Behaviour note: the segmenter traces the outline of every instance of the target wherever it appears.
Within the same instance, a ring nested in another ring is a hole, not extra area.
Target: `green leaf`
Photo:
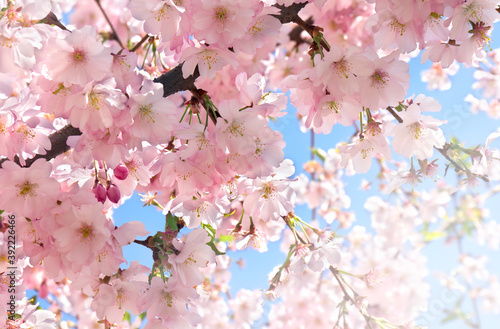
[[[211,241],[206,244],[211,247],[211,248],[215,253],[217,255],[224,255],[225,253],[219,251],[215,245],[215,241],[216,231],[210,224],[201,223],[201,227],[206,231],[211,238]]]
[[[131,323],[131,315],[127,310],[124,314],[123,319],[123,321],[128,321],[126,322]]]
[[[178,223],[178,219],[177,217],[172,215],[171,212],[167,212],[169,213],[166,216],[166,230],[170,229],[172,231],[178,232],[179,230],[177,223]]]

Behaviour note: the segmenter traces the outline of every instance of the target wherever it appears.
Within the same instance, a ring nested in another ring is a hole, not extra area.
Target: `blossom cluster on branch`
[[[266,328],[415,328],[429,297],[425,259],[419,249],[442,236],[460,242],[477,230],[478,242],[498,249],[499,225],[478,212],[483,202],[499,190],[494,188],[476,199],[461,188],[499,180],[497,151],[489,146],[500,134],[492,133],[483,147],[467,148],[456,140],[447,141],[440,127],[447,122],[431,116],[442,109],[438,101],[425,95],[409,96],[409,59],[420,51],[422,59],[435,62],[424,78],[435,88],[445,89],[458,64],[477,67],[484,58],[494,23],[500,19],[498,0],[393,1],[389,0],[0,0],[0,327],[5,328],[249,328],[263,317],[263,300],[277,300],[266,315]],[[354,127],[352,136],[326,152],[311,144],[312,160],[303,165],[306,173],[295,176],[294,162],[285,158],[283,135],[269,123],[285,121],[288,99],[296,109],[301,126],[313,135],[334,133],[337,124]],[[252,248],[265,253],[269,242],[280,240],[286,258],[269,276],[269,286],[265,292],[242,289],[234,297],[229,294],[231,260],[225,251]],[[461,251],[461,288],[473,302],[476,328],[480,326],[477,296],[483,298],[487,311],[500,312],[499,280],[483,270],[486,259],[477,260]],[[379,180],[364,184],[394,194],[396,205],[374,196],[364,204],[371,217],[372,233],[355,223],[357,215],[349,210],[352,197],[345,190],[344,176],[371,171],[375,162],[380,170]],[[113,221],[112,211],[136,192],[142,193],[144,204],[161,210],[166,229],[149,233],[141,221],[130,221],[118,227]],[[495,115],[496,54],[475,75],[488,101],[467,97],[475,109]],[[442,184],[423,194],[404,187],[438,175],[435,154],[440,154],[459,179],[457,187]],[[122,249],[133,242],[152,251],[152,268],[128,261]],[[310,220],[297,215],[296,206],[304,202],[313,211]],[[494,290],[475,288],[474,278],[490,281]],[[50,302],[49,310],[38,309],[37,298]],[[464,198],[452,208],[450,195]],[[36,291],[36,298],[27,299],[26,291]],[[409,168],[400,158],[412,159]]]

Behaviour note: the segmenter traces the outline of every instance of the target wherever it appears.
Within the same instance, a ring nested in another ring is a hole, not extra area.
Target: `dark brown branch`
[[[63,30],[70,31],[61,23],[53,12],[50,12],[47,16],[40,21],[41,22],[45,24],[52,25],[54,25],[62,29]]]
[[[392,107],[388,106],[387,109],[391,114],[399,123],[403,123],[403,121],[401,117],[396,113]]]
[[[27,160],[25,167],[29,167],[37,160],[42,158],[48,160],[52,159],[65,152],[71,148],[67,144],[67,140],[69,136],[78,136],[82,134],[80,130],[70,125],[68,125],[48,137],[50,141],[52,146],[50,150],[44,155],[39,154],[32,158]],[[21,164],[17,155],[13,161],[19,165]],[[2,166],[3,162],[8,161],[8,159],[0,160],[0,169]]]
[[[280,20],[282,24],[293,22],[298,16],[298,12],[305,7],[307,3],[296,3],[289,6],[288,7],[281,5],[274,5],[274,8],[275,7],[281,10],[281,11],[279,15],[271,15],[273,16]]]
[[[183,77],[182,70],[183,62],[171,70],[157,78],[156,77],[153,81],[157,83],[162,83],[164,92],[163,96],[167,97],[180,91],[189,90],[193,86],[196,79],[200,76],[197,66],[194,73],[185,79]]]

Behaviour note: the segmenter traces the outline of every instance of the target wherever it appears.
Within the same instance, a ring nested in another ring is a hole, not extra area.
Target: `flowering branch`
[[[473,177],[477,177],[481,179],[485,182],[489,182],[489,179],[484,175],[477,174],[473,173],[466,167],[459,164],[454,160],[447,154],[447,150],[449,149],[450,143],[446,143],[443,148],[440,148],[434,147],[451,165],[455,168],[456,172],[460,172],[461,171],[465,173],[468,177],[472,176]],[[403,120],[396,112],[392,107],[389,106],[386,108],[391,115],[400,123],[403,123]]]
[[[69,150],[70,148],[66,143],[69,136],[77,136],[83,134],[80,130],[70,125],[66,125],[65,127],[49,136],[50,141],[52,146],[44,155],[39,154],[34,157],[30,159],[26,160],[26,165],[23,167],[29,167],[37,160],[42,158],[43,159],[49,160]],[[16,164],[20,165],[18,156],[16,156],[14,160]],[[4,161],[10,160],[6,158],[1,160],[0,161],[0,169]]]
[[[344,298],[348,300],[354,305],[355,305],[358,310],[362,316],[363,316],[366,321],[367,324],[370,329],[373,329],[370,322],[371,321],[371,317],[366,314],[358,307],[358,303],[352,298],[346,290],[344,286],[340,277],[339,276],[340,274],[338,270],[332,266],[329,267],[329,268],[331,272],[334,276],[338,283],[344,295]]]

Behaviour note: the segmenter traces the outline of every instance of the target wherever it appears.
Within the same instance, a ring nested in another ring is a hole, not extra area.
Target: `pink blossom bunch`
[[[458,63],[474,67],[485,57],[495,22],[500,18],[498,0],[393,1],[389,0],[145,0],[0,0],[0,328],[17,328],[250,328],[266,318],[265,328],[411,328],[429,299],[426,260],[420,249],[439,238],[458,243],[460,255],[456,272],[475,309],[480,301],[487,312],[498,312],[500,303],[499,280],[487,271],[488,257],[470,255],[462,251],[462,240],[473,236],[479,244],[498,250],[500,227],[483,206],[499,189],[473,196],[464,189],[499,180],[499,152],[493,144],[500,132],[491,133],[483,146],[468,148],[454,139],[447,141],[441,127],[447,122],[431,116],[442,108],[433,97],[408,95],[410,83],[409,58],[422,50],[421,59],[435,62],[423,78],[433,87],[447,90]],[[231,296],[230,283],[232,266],[244,264],[231,258],[232,252],[252,248],[263,254],[278,239],[286,256],[270,273],[268,289],[242,290]],[[493,117],[500,117],[497,52],[491,52],[481,70],[476,71],[474,88],[483,90],[484,99],[467,96],[474,112],[484,111]],[[295,177],[294,161],[285,158],[285,151],[298,151],[276,127],[289,124],[288,99],[295,108],[303,129],[311,133],[311,159]],[[144,204],[162,210],[162,230],[150,233],[141,221],[114,222],[113,211],[137,192],[143,193]],[[350,210],[354,192],[344,178],[371,171],[379,174],[362,182],[363,190],[377,189],[390,193],[390,202],[376,195],[365,202],[372,230],[356,225],[361,216]],[[314,134],[337,134],[341,126],[354,132],[326,152],[314,146]],[[412,190],[424,179],[438,180],[449,172],[456,172],[458,185],[452,187],[441,181],[427,193]],[[150,268],[127,256],[130,243],[150,250],[152,263]],[[26,295],[34,293],[49,304],[46,311]],[[444,167],[431,157],[441,153],[447,162]],[[296,204],[305,204],[313,213],[306,215]],[[280,298],[267,309],[263,300]],[[445,286],[454,280],[444,275]]]

